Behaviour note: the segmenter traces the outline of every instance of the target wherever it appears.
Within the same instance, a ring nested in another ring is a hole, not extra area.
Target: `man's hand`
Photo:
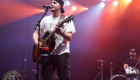
[[[55,30],[56,33],[59,34],[63,34],[63,33],[59,27],[56,27]]]
[[[38,46],[38,33],[35,31],[33,34],[33,39],[36,46]],[[40,48],[42,45],[42,43],[40,41],[39,44]]]
[[[34,42],[37,47],[38,45],[38,40],[34,40],[36,41]],[[43,46],[42,45],[41,41],[40,43],[39,41],[39,47]]]
[[[127,66],[128,68],[128,64],[124,64],[124,68],[123,66],[124,69],[124,71]]]
[[[69,41],[71,40],[72,36],[72,32],[64,33],[66,32],[60,31],[62,30],[58,27],[56,27],[55,30],[56,33],[59,34],[65,39]]]

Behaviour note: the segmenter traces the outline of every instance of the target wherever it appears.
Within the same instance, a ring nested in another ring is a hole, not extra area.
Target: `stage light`
[[[40,12],[45,12],[45,10],[40,10]]]
[[[113,3],[114,5],[118,5],[118,1],[114,1]]]
[[[110,0],[101,0],[104,1],[112,1]]]
[[[70,2],[69,1],[65,1],[66,6],[67,5],[70,5]]]
[[[103,2],[101,2],[100,5],[101,7],[105,7],[105,3]]]
[[[72,6],[72,10],[75,11],[77,9],[76,6]]]
[[[40,9],[24,3],[13,0],[10,1],[12,2],[8,3],[6,1],[2,2],[0,0],[0,5],[3,7],[0,7],[0,22],[1,20],[0,25],[8,24],[6,23],[11,23],[16,21],[21,20],[34,15],[44,12],[44,9]],[[10,16],[9,14],[10,12]]]
[[[131,0],[127,0],[127,2],[131,2]]]

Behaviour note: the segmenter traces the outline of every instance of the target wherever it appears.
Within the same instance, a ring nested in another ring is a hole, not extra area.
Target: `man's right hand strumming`
[[[33,39],[36,46],[38,46],[38,33],[35,31],[33,34]],[[39,41],[39,47],[43,46],[42,45],[41,41],[40,43]]]
[[[37,47],[38,45],[38,40],[35,40],[34,42]],[[41,41],[40,43],[39,41],[39,47],[43,46],[42,45]]]

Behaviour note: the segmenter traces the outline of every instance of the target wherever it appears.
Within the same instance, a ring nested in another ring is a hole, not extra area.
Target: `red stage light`
[[[2,25],[12,22],[20,20],[25,18],[39,13],[44,12],[44,9],[41,9],[28,5],[27,4],[15,1],[11,1],[10,3],[7,3],[7,1],[0,1],[0,5],[3,7],[0,7],[0,25]]]

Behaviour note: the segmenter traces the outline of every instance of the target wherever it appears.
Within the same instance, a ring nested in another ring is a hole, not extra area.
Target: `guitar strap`
[[[65,16],[66,15],[61,14],[61,15],[58,22],[59,24],[64,20]]]

